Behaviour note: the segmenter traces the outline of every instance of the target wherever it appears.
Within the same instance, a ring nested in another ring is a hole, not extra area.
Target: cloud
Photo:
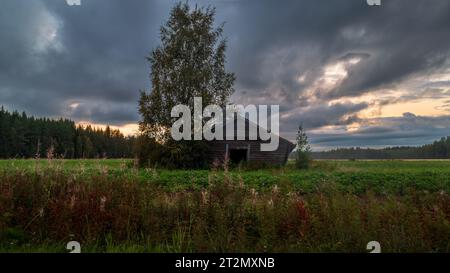
[[[369,119],[365,120],[357,131],[350,134],[343,128],[337,129],[333,132],[315,132],[310,134],[313,146],[317,150],[321,150],[339,147],[354,147],[359,146],[374,147],[397,146],[412,146],[418,143],[430,143],[444,136],[450,135],[450,115],[435,117],[417,116],[411,113],[404,113],[402,117],[379,118]]]
[[[364,0],[337,1],[287,0],[282,2],[269,0],[227,1],[198,0],[189,3],[217,6],[217,24],[226,21],[225,32],[228,41],[227,66],[237,77],[233,101],[245,104],[279,104],[282,118],[281,130],[294,140],[295,128],[301,121],[311,133],[311,140],[323,146],[353,143],[364,145],[396,145],[402,141],[418,144],[448,132],[437,125],[444,122],[435,116],[417,115],[416,109],[406,110],[416,114],[415,118],[404,116],[380,116],[386,108],[411,102],[434,101],[442,116],[446,116],[450,86],[450,2],[446,0],[414,0],[385,1],[381,7],[369,7]],[[0,103],[11,109],[24,110],[31,114],[56,117],[60,116],[97,123],[109,123],[117,126],[137,122],[140,118],[137,112],[138,90],[143,89],[150,90],[149,65],[145,59],[149,52],[159,44],[159,27],[166,19],[175,1],[153,0],[84,0],[81,6],[71,7],[63,1],[41,0],[2,0],[0,7]],[[410,118],[421,124],[412,131]],[[383,133],[387,136],[376,138]]]
[[[67,103],[74,100],[88,100],[94,111],[84,111],[85,115],[75,112],[69,118],[77,119],[82,117],[95,122],[115,123],[122,120],[138,122],[137,105],[139,89],[148,89],[149,83],[148,77],[149,69],[145,57],[157,43],[157,4],[149,1],[108,1],[102,0],[84,1],[82,7],[69,7],[62,1],[45,1],[7,0],[1,2],[0,21],[0,34],[2,38],[0,58],[0,83],[0,103],[12,108],[24,110],[32,114],[50,116],[59,116],[68,114]],[[110,119],[104,114],[99,114],[99,109],[103,109],[101,113],[111,113]],[[105,104],[110,108],[105,111]]]
[[[291,112],[281,117],[281,124],[289,124],[288,131],[295,131],[300,122],[305,128],[312,129],[319,128],[324,126],[337,125],[342,125],[351,124],[359,119],[351,114],[358,112],[368,107],[368,103],[361,103],[355,104],[346,102],[348,103],[339,103],[331,105],[319,105],[306,108],[298,108]]]
[[[94,116],[96,122],[107,124],[117,124],[122,125],[131,123],[136,122],[135,107],[129,107],[128,105],[124,105],[120,103],[107,103],[99,104],[95,102],[94,103],[87,101],[80,102],[79,100],[75,102],[71,102],[65,109],[69,109],[66,111],[66,115],[71,117],[77,120],[82,120],[84,121],[92,119]]]

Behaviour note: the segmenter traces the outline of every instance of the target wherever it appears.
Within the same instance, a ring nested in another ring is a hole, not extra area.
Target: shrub
[[[142,136],[138,138],[138,139],[135,151],[138,161],[138,165],[141,167],[153,167],[158,166],[170,169],[201,169],[207,167],[207,155],[209,147],[204,141],[178,141],[169,140],[163,144],[158,143],[154,139]]]
[[[299,169],[308,169],[310,166],[311,162],[311,158],[309,153],[305,152],[297,151],[296,158],[296,167]]]

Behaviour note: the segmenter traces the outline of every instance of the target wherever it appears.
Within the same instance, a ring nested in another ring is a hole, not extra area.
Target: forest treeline
[[[47,118],[37,118],[15,111],[11,113],[1,107],[0,112],[0,158],[47,158],[51,153],[51,156],[71,159],[72,158],[129,158],[133,157],[133,148],[135,141],[135,137],[126,137],[118,130],[111,129],[108,125],[105,130],[89,126],[77,126],[73,121],[66,119],[60,119],[56,120]]]
[[[2,106],[0,112],[0,158],[47,158],[49,152],[56,157],[72,159],[83,158],[133,158],[136,141],[136,137],[126,137],[118,130],[111,129],[108,125],[105,130],[88,126],[77,126],[74,121],[63,119],[36,118],[23,113],[6,111]],[[444,137],[432,143],[418,147],[390,147],[382,149],[358,148],[340,148],[328,151],[311,153],[314,159],[450,159],[450,137]]]
[[[342,148],[321,152],[315,152],[311,155],[316,159],[450,159],[450,137],[444,137],[430,144],[429,144],[418,147],[392,147],[381,149],[357,148]]]

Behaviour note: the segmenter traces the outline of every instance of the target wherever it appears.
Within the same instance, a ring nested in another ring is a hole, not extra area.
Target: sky
[[[236,74],[235,91],[230,101],[243,104],[280,104],[280,130],[282,136],[294,141],[298,125],[303,123],[315,151],[341,147],[377,147],[412,145],[421,145],[450,135],[450,0],[382,0],[382,6],[368,6],[365,0],[200,0],[188,2],[193,5],[217,7],[216,24],[223,23],[228,44],[227,55],[227,69]],[[110,124],[128,134],[136,133],[140,117],[137,110],[139,90],[151,91],[150,66],[145,57],[160,43],[159,30],[176,1],[162,0],[81,0],[81,6],[68,6],[65,0],[0,0],[0,104],[9,110],[24,111],[35,116],[66,117],[79,123],[100,126]]]

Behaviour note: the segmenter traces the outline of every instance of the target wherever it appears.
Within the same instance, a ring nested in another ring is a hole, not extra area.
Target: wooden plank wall
[[[223,162],[225,155],[227,151],[227,144],[229,149],[246,149],[251,148],[248,152],[248,161],[253,162],[259,162],[270,165],[281,165],[286,163],[288,156],[294,148],[294,144],[291,143],[280,138],[279,148],[275,151],[267,152],[262,152],[260,144],[264,142],[258,140],[254,141],[246,140],[240,141],[234,140],[230,141],[226,140],[220,141],[213,141],[209,142],[210,148],[209,158],[210,162],[218,161],[219,162]]]

